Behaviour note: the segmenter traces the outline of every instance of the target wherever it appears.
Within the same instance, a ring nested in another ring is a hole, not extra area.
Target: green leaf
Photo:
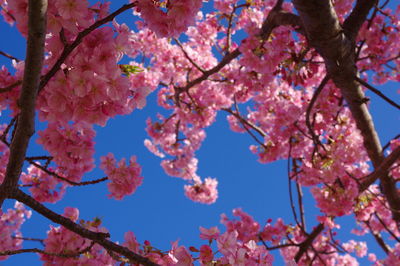
[[[144,71],[144,69],[138,66],[131,65],[127,64],[120,64],[119,66],[123,73],[129,77],[131,73],[132,74],[136,74]]]
[[[335,161],[331,158],[327,158],[323,160],[321,168],[322,167],[324,169],[329,169],[332,165],[334,162]]]

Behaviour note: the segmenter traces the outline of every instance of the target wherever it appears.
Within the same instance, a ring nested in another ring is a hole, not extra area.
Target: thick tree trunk
[[[4,180],[0,188],[0,208],[5,199],[14,193],[17,187],[18,182],[22,169],[25,158],[26,151],[31,137],[34,133],[35,129],[35,106],[39,85],[41,72],[43,63],[46,26],[47,0],[30,0],[28,8],[29,17],[28,24],[28,34],[24,74],[20,96],[18,103],[21,111],[18,115],[15,131],[10,147],[10,154],[5,176]]]
[[[324,60],[327,72],[329,76],[340,90],[350,109],[357,126],[363,136],[364,146],[372,163],[375,168],[379,168],[384,159],[382,147],[371,116],[366,104],[365,96],[359,83],[354,79],[358,75],[355,60],[355,41],[358,31],[365,20],[368,13],[376,1],[374,0],[358,0],[352,13],[345,22],[343,28],[340,24],[338,18],[330,0],[293,0],[293,3],[299,14],[307,37],[310,45],[317,50]],[[397,191],[394,180],[390,176],[387,170],[377,177],[381,182],[382,188],[391,209],[394,220],[400,225],[400,197]]]

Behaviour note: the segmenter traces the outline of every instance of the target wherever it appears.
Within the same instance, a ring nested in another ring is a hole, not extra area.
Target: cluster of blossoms
[[[149,241],[144,241],[144,244],[140,244],[137,240],[133,232],[129,232],[125,233],[125,241],[123,245],[132,251],[145,257],[160,265],[177,265],[188,266],[193,265],[194,261],[199,260],[202,265],[208,265],[211,263],[237,265],[272,265],[273,259],[264,246],[257,244],[259,225],[253,219],[253,218],[239,209],[235,209],[233,214],[239,217],[239,221],[231,221],[223,214],[221,221],[227,227],[227,231],[222,235],[217,227],[207,229],[200,227],[200,238],[209,242],[203,245],[199,249],[192,247],[188,250],[187,248],[178,245],[178,241],[173,242],[170,251],[163,252],[153,247]],[[117,262],[100,246],[96,244],[92,245],[90,241],[81,237],[61,226],[57,227],[51,226],[44,241],[45,249],[46,254],[41,254],[41,260],[48,264],[58,264],[69,265],[93,263],[97,265],[112,265]],[[105,228],[100,227],[101,222],[98,218],[93,221],[81,221],[85,228],[95,232],[107,233]],[[73,221],[78,221],[79,212],[77,209],[68,207],[65,210],[63,215]],[[212,245],[214,241],[216,243],[221,256],[217,257],[212,250]],[[63,254],[66,256],[54,256],[50,254]],[[194,256],[198,253],[198,257]]]
[[[205,136],[204,129],[212,124],[218,111],[230,109],[228,120],[232,130],[246,133],[252,124],[262,133],[261,145],[254,145],[249,148],[259,156],[260,162],[265,163],[292,157],[298,160],[297,170],[292,173],[298,183],[304,186],[309,186],[320,210],[325,214],[324,218],[347,215],[355,210],[359,217],[366,217],[369,223],[374,230],[378,229],[377,219],[370,215],[376,210],[394,234],[398,234],[385,201],[382,197],[366,196],[359,191],[358,180],[368,174],[370,170],[361,135],[357,129],[349,111],[342,104],[343,100],[339,90],[330,82],[326,85],[309,116],[319,143],[309,137],[306,121],[306,112],[315,88],[319,86],[325,75],[322,59],[315,51],[305,51],[306,40],[300,35],[294,37],[292,27],[282,27],[275,29],[272,37],[265,41],[260,38],[259,29],[274,3],[270,1],[252,1],[248,9],[236,9],[235,19],[230,28],[230,34],[234,35],[239,29],[244,29],[249,36],[238,46],[234,43],[229,44],[228,36],[219,37],[218,32],[226,33],[227,29],[221,21],[234,11],[236,1],[215,1],[214,6],[219,12],[199,16],[195,27],[190,27],[186,33],[188,40],[181,44],[156,39],[154,34],[145,27],[135,34],[137,41],[136,47],[144,57],[149,58],[149,65],[153,70],[162,72],[159,82],[166,85],[158,91],[158,104],[171,112],[169,116],[158,115],[158,121],[148,120],[148,132],[151,139],[144,142],[150,151],[163,159],[162,165],[168,174],[195,182],[185,186],[186,195],[193,200],[208,203],[200,198],[208,182],[196,182],[199,178],[196,173],[198,163],[194,153],[199,147]],[[395,64],[399,50],[394,44],[391,49],[385,51],[376,49],[387,38],[394,40],[395,30],[386,25],[385,15],[376,15],[376,19],[382,27],[370,24],[368,29],[362,29],[378,34],[379,38],[361,34],[360,40],[365,40],[359,58],[370,56],[369,48],[379,52],[382,57],[375,56],[357,61],[360,69],[371,69],[370,63],[379,66],[378,73],[389,73],[384,64],[392,57]],[[188,86],[193,81],[218,64],[214,54],[210,52],[214,46],[224,53],[238,47],[242,55],[199,84]],[[356,259],[348,255],[336,255],[323,257],[328,264],[356,263]],[[345,246],[348,252],[356,252],[357,257],[363,257],[366,253],[365,243],[349,241]],[[334,1],[341,22],[349,13],[353,5],[348,1]],[[321,243],[320,252],[335,252],[327,243],[333,239],[325,236],[316,238],[316,243]],[[288,247],[282,252],[288,263],[292,261],[298,247]],[[247,114],[241,114],[233,108],[235,103],[247,103]],[[306,238],[298,228],[294,232],[299,243]],[[396,15],[386,11],[392,24],[396,25]],[[289,3],[283,7],[288,11],[293,10]],[[282,233],[281,238],[276,235],[272,238],[282,240],[286,234]],[[370,260],[380,263],[374,256],[370,253]],[[389,28],[387,32],[379,32],[381,27]],[[204,62],[203,57],[208,57],[209,65]],[[368,230],[366,225],[362,223],[363,231]],[[195,138],[187,132],[196,132]],[[242,120],[249,122],[246,127]],[[158,32],[149,26],[150,30]]]
[[[71,121],[83,123],[104,125],[109,118],[119,114],[126,114],[132,112],[133,108],[131,86],[128,77],[124,76],[117,63],[128,50],[132,50],[130,40],[130,32],[125,25],[119,25],[115,21],[113,27],[108,26],[97,29],[83,39],[79,45],[63,62],[61,68],[42,90],[38,100],[37,107],[41,119],[51,122],[59,122],[63,125]],[[48,9],[48,25],[46,39],[46,55],[45,64],[49,69],[45,69],[44,73],[55,65],[63,51],[65,46],[74,42],[80,32],[108,13],[108,4],[97,4],[89,8],[87,1],[50,1]],[[5,11],[14,18],[18,28],[22,34],[26,34],[27,28],[27,0],[20,0],[7,2],[2,6]],[[17,97],[8,100],[16,101]],[[16,87],[12,91],[20,89]]]
[[[40,120],[49,122],[47,128],[40,132],[38,141],[51,155],[53,164],[51,169],[44,166],[48,172],[42,171],[32,166],[23,174],[22,183],[31,186],[30,190],[35,199],[42,201],[55,202],[61,198],[67,184],[54,176],[60,176],[72,182],[79,182],[83,175],[94,168],[94,142],[95,132],[93,128],[93,124],[104,126],[108,119],[118,115],[129,114],[136,108],[144,107],[146,95],[156,88],[157,84],[147,82],[140,86],[139,80],[151,81],[151,77],[143,79],[124,71],[124,65],[117,65],[124,55],[133,56],[134,45],[129,28],[114,21],[112,25],[99,28],[84,37],[70,55],[63,60],[60,69],[41,90],[36,105]],[[57,65],[66,47],[78,39],[80,33],[91,25],[97,20],[104,18],[108,13],[109,3],[91,5],[86,1],[60,1],[49,1],[47,16],[46,54],[44,74],[51,70],[52,66]],[[10,24],[16,23],[17,27],[22,34],[26,36],[27,32],[27,16],[28,0],[19,0],[17,1],[2,1],[2,13]],[[15,114],[19,112],[17,101],[19,96],[20,86],[15,86],[9,91],[1,94],[1,108],[5,109],[8,104]],[[0,82],[1,87],[7,87],[21,80],[23,71],[23,63],[14,63],[17,72],[13,76],[3,67],[0,72],[1,77]],[[109,186],[112,194],[119,198],[125,194],[131,194],[134,190],[127,192],[125,186],[115,185],[115,181],[110,178],[111,182]],[[145,75],[151,76],[153,73],[139,73],[138,76]]]
[[[259,224],[253,220],[253,218],[239,209],[235,209],[233,214],[240,219],[237,221],[230,220],[224,215],[222,215],[221,222],[225,225],[227,230],[222,234],[216,226],[208,229],[200,227],[200,238],[208,241],[208,244],[201,245],[200,248],[192,247],[188,249],[183,246],[179,246],[177,241],[173,242],[171,250],[167,252],[162,252],[152,247],[149,241],[145,241],[143,246],[138,243],[133,233],[129,232],[125,234],[125,241],[124,245],[133,251],[151,259],[154,262],[160,265],[175,265],[190,266],[197,260],[202,265],[272,265],[273,258],[264,245],[258,245],[258,236]],[[214,242],[219,252],[219,257],[213,250]]]
[[[21,69],[22,64],[14,62],[13,66],[16,68],[16,72],[13,76],[5,66],[1,66],[0,71],[0,87],[3,88],[7,88],[7,87],[17,83],[22,77],[23,69]],[[15,106],[15,101],[14,103],[13,99],[17,99],[19,95],[19,89],[12,89],[14,90],[2,92],[0,95],[0,111],[2,111],[6,109],[9,104],[11,107],[11,109],[16,110],[16,108],[12,108]]]
[[[29,187],[29,190],[32,195],[34,199],[40,202],[47,202],[54,203],[60,200],[64,195],[67,184],[58,179],[52,175],[42,170],[35,165],[31,165],[21,176],[21,181],[24,185]],[[54,171],[50,167],[49,171],[58,173],[61,171]]]
[[[30,218],[31,214],[31,211],[26,210],[22,204],[16,201],[14,209],[8,209],[6,213],[0,210],[0,251],[4,251],[9,250],[9,251],[16,250],[20,249],[22,245],[23,240],[22,239],[22,235],[20,231],[20,228],[26,218]],[[7,256],[0,256],[0,261],[7,259]]]
[[[108,188],[111,193],[109,197],[114,197],[118,200],[121,200],[124,196],[129,195],[135,192],[138,186],[142,184],[143,177],[140,176],[141,172],[141,168],[136,161],[135,155],[130,158],[129,165],[127,165],[125,159],[121,159],[116,166],[116,161],[113,154],[110,153],[106,156],[101,157],[101,161],[100,168],[108,175],[108,179],[111,181],[108,185]]]
[[[38,138],[37,142],[43,146],[50,153],[58,167],[58,169],[62,172],[72,181],[79,181],[83,174],[93,169],[94,167],[94,161],[93,157],[94,151],[94,143],[93,139],[95,136],[95,131],[85,124],[79,125],[78,124],[72,125],[62,125],[54,123],[50,123],[46,129],[38,133],[40,137]]]
[[[47,237],[44,241],[45,249],[46,253],[40,255],[41,260],[47,265],[111,265],[115,262],[110,256],[105,249],[98,245],[93,243],[89,240],[78,235],[61,226],[57,227],[50,226],[50,229],[47,233]],[[100,227],[101,223],[100,219],[94,219],[94,221],[81,222],[86,229],[96,232],[107,233],[106,228]],[[66,207],[63,216],[75,222],[78,220],[79,212],[77,208]],[[54,256],[50,254],[62,254],[66,256]]]
[[[4,142],[0,142],[0,183],[3,182],[5,176],[7,161],[8,163],[9,153],[9,148]],[[5,125],[0,125],[0,134],[3,135],[6,127]]]
[[[22,185],[28,185],[33,198],[41,202],[55,202],[61,198],[68,184],[56,176],[61,176],[72,182],[79,182],[83,175],[94,168],[94,125],[105,126],[108,120],[117,115],[125,115],[146,105],[146,97],[158,88],[158,103],[166,112],[146,121],[149,138],[143,143],[151,152],[163,159],[161,165],[168,175],[181,178],[188,182],[184,187],[185,196],[194,201],[209,204],[214,203],[218,197],[217,180],[212,178],[201,179],[197,174],[198,162],[196,152],[206,137],[206,128],[214,124],[218,112],[226,112],[229,125],[236,132],[256,132],[253,136],[258,144],[249,147],[262,164],[292,157],[296,161],[289,176],[300,185],[309,187],[322,216],[317,219],[326,229],[313,239],[312,248],[297,262],[303,266],[314,262],[327,265],[357,265],[357,259],[349,254],[340,255],[331,231],[339,227],[334,221],[335,217],[355,213],[355,219],[361,226],[352,233],[360,235],[371,233],[377,236],[387,231],[395,238],[400,238],[399,228],[393,220],[389,206],[376,184],[363,191],[359,189],[359,181],[369,173],[370,169],[362,138],[348,109],[344,107],[340,91],[329,81],[308,114],[308,108],[314,92],[326,75],[321,57],[312,49],[307,49],[307,40],[287,26],[277,28],[265,39],[260,29],[276,1],[255,1],[214,0],[215,11],[204,16],[200,11],[202,0],[172,0],[168,1],[134,0],[136,13],[145,21],[137,23],[138,32],[132,33],[126,25],[113,21],[112,25],[98,28],[80,40],[78,46],[62,61],[60,68],[41,90],[36,105],[40,120],[48,122],[47,128],[40,132],[38,141],[50,154],[56,166],[31,165],[21,176]],[[249,215],[236,208],[234,214],[239,220],[230,220],[223,214],[221,221],[227,229],[223,234],[215,227],[201,230],[200,238],[210,241],[208,245],[188,249],[174,242],[170,251],[162,252],[152,247],[148,240],[141,246],[132,232],[125,233],[125,247],[161,265],[191,265],[197,260],[203,265],[272,265],[273,261],[268,245],[279,246],[285,262],[290,265],[309,236],[299,224],[291,226],[278,219],[273,226],[269,220],[263,228]],[[371,22],[363,25],[358,37],[361,44],[357,64],[360,71],[373,70],[376,74],[374,82],[399,81],[400,52],[398,31],[400,12],[399,7],[396,11],[382,10]],[[108,3],[89,6],[88,1],[70,0],[49,1],[44,77],[88,27],[108,14]],[[107,265],[116,263],[102,247],[61,227],[50,227],[41,259],[48,264],[80,264]],[[108,175],[110,196],[119,200],[134,193],[142,183],[141,168],[133,156],[128,163],[123,159],[117,163],[112,153],[101,158],[100,168]],[[11,236],[19,236],[19,227],[29,213],[17,204],[16,209],[0,215],[0,234],[6,240],[0,244],[0,250],[13,250],[21,247],[21,241]],[[27,35],[27,0],[0,1],[3,15],[10,24],[15,22],[21,34]],[[0,110],[10,108],[15,116],[19,111],[18,100],[20,89],[18,85],[0,94]],[[0,88],[6,88],[21,81],[24,63],[13,63],[16,71],[13,76],[4,66],[0,70]],[[387,260],[378,260],[374,253],[368,254],[369,259],[377,265],[399,265],[400,244],[388,249]],[[367,255],[366,243],[351,240],[342,244],[343,251],[362,257]],[[342,23],[352,8],[352,1],[338,0],[332,1]],[[9,151],[7,145],[0,141],[0,182],[3,178]],[[106,232],[97,221],[82,223],[87,229],[97,232]],[[66,208],[64,215],[74,222],[78,220],[78,209]],[[123,65],[119,63],[125,55],[139,62]],[[178,37],[186,29],[185,42],[161,37]],[[390,174],[397,179],[400,175],[400,168],[394,167]],[[283,10],[293,12],[292,4],[284,3]],[[395,139],[390,147],[393,151],[400,143]],[[71,255],[70,258],[50,255],[53,253]],[[235,59],[230,59],[234,50],[241,54]],[[308,128],[307,122],[312,122],[312,129]],[[212,250],[216,246],[220,256]],[[248,35],[243,40],[242,32]],[[247,110],[241,113],[242,105]]]
[[[400,24],[400,10],[398,7],[396,10],[384,9],[381,14],[377,14],[371,24],[365,23],[361,29],[358,38],[360,41],[364,41],[366,45],[362,46],[360,54],[360,60],[356,63],[361,72],[368,70],[374,71],[373,81],[379,84],[383,84],[389,81],[400,81],[399,71],[400,67],[399,48],[397,44],[399,39],[397,26]]]
[[[162,2],[158,0],[154,1],[150,0],[133,0],[136,4],[136,10],[145,21],[148,26],[152,31],[156,32],[159,37],[177,37],[188,28],[187,27],[193,24],[196,14],[200,9],[202,5],[202,0],[173,0]],[[163,12],[159,7],[165,8],[168,12]]]
[[[281,252],[287,264],[293,264],[296,253],[299,249],[298,245],[307,237],[300,228],[287,225],[279,218],[273,226],[269,219],[263,229],[251,216],[239,209],[234,209],[232,214],[239,219],[229,219],[225,214],[221,215],[221,222],[226,227],[226,231],[221,233],[218,227],[206,228],[200,227],[200,238],[209,242],[197,248],[192,246],[188,249],[183,246],[179,246],[178,241],[173,242],[170,250],[165,252],[153,247],[147,239],[142,245],[138,242],[133,232],[126,232],[123,245],[132,251],[143,256],[160,265],[176,265],[189,266],[198,261],[202,265],[273,265],[274,259],[267,249],[280,245],[285,245]],[[41,260],[46,263],[59,264],[82,264],[95,262],[104,265],[111,265],[117,263],[101,246],[92,243],[88,240],[79,236],[63,227],[55,227],[51,226],[44,241],[46,253],[41,255]],[[322,251],[321,259],[328,265],[348,264],[353,265],[356,261],[355,257],[348,254],[340,255],[334,252],[332,246],[329,242],[332,236],[322,235],[315,240],[315,250],[309,252],[307,256],[298,263],[307,265],[308,258],[314,256],[316,251]],[[358,257],[363,257],[367,255],[367,248],[364,242],[350,241],[341,244],[348,253],[354,253]],[[97,218],[92,221],[83,221],[79,222],[86,228],[94,232],[106,233],[107,229],[100,227],[101,221]],[[79,213],[76,208],[65,208],[64,216],[74,221],[78,220]],[[374,253],[369,253],[367,257],[379,265],[383,265],[387,262],[395,261],[395,252],[385,261],[378,261]],[[332,229],[340,227],[330,219],[321,219],[326,225]],[[51,254],[63,254],[66,256],[55,256]],[[217,252],[212,250],[216,248]]]
[[[72,120],[73,121],[82,123],[97,124],[104,126],[109,118],[119,114],[127,114],[132,112],[134,106],[129,78],[123,75],[121,70],[117,63],[121,59],[125,46],[129,45],[129,33],[120,32],[119,38],[114,38],[115,31],[110,27],[105,27],[96,30],[86,37],[76,50],[67,59],[63,65],[63,71],[59,71],[44,89],[38,100],[39,118],[51,122],[59,121],[65,123]],[[53,65],[55,61],[58,57],[63,45],[57,34],[49,36],[48,45],[48,51],[51,56],[47,60],[49,65]]]
[[[221,215],[221,223],[225,225],[226,231],[222,234],[217,227],[212,227],[208,229],[200,227],[200,238],[208,241],[208,244],[204,244],[197,248],[192,246],[188,249],[183,246],[179,246],[177,241],[172,243],[172,247],[170,251],[166,252],[162,252],[152,247],[149,241],[145,241],[144,245],[140,244],[132,232],[126,232],[124,246],[137,253],[149,258],[160,265],[177,265],[188,266],[192,265],[197,261],[202,265],[273,265],[274,260],[268,249],[281,245],[286,246],[281,249],[281,253],[287,265],[295,265],[294,258],[299,248],[298,246],[306,237],[300,228],[287,225],[279,218],[275,224],[271,224],[272,220],[268,220],[266,224],[263,228],[249,215],[240,209],[234,209],[232,214],[239,219],[229,219],[225,214]],[[333,251],[332,244],[328,242],[333,239],[327,235],[319,236],[315,241],[315,250],[310,252],[299,263],[299,265],[306,265],[310,262],[308,258],[315,256],[315,251],[323,251],[319,263],[327,265],[357,265],[356,258],[348,254],[340,255]],[[365,242],[359,242],[352,240],[341,244],[346,251],[350,253],[354,253],[358,257],[363,257],[367,255],[367,248]],[[338,227],[332,220],[326,219],[326,224],[332,228]],[[374,257],[379,266],[380,261],[376,260],[375,254],[369,252],[368,256],[372,261]],[[215,248],[218,252],[213,251],[214,243],[217,244]]]
[[[215,202],[218,196],[217,185],[218,183],[216,179],[210,178],[206,178],[203,182],[195,180],[195,183],[192,185],[185,185],[184,190],[185,188],[185,195],[190,199],[196,202],[210,204]]]

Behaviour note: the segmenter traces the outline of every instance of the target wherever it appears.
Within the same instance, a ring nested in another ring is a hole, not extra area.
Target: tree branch
[[[123,5],[123,6],[103,19],[97,21],[89,27],[84,30],[78,34],[75,40],[70,44],[65,46],[62,53],[59,58],[50,70],[43,77],[40,83],[39,92],[45,87],[48,82],[58,71],[67,58],[76,47],[82,42],[83,38],[102,25],[111,21],[118,15],[127,10],[135,6],[137,4],[134,2],[132,3]]]
[[[13,239],[17,239],[27,241],[34,241],[38,242],[44,246],[44,239],[35,238],[27,237],[22,237],[12,236]]]
[[[360,191],[364,191],[366,189],[372,184],[379,178],[384,175],[388,175],[387,174],[390,168],[396,161],[400,159],[400,146],[399,146],[388,155],[377,168],[375,168],[374,172],[363,178],[365,179],[360,185]]]
[[[28,11],[28,36],[24,75],[20,97],[18,102],[20,109],[18,123],[16,127],[15,134],[10,147],[10,154],[7,166],[4,180],[0,187],[0,208],[5,199],[16,189],[21,172],[30,138],[34,134],[35,128],[35,104],[43,62],[46,27],[47,0],[30,0]]]
[[[291,163],[290,165],[291,159],[292,141],[292,137],[290,137],[289,142],[289,149],[287,161],[287,169],[288,185],[289,197],[290,205],[294,219],[296,223],[302,230],[304,233],[304,229],[302,224],[300,224],[299,219],[298,221],[297,212],[294,203],[292,188],[292,182],[290,172],[291,174]],[[294,171],[296,171],[295,168]]]
[[[397,135],[386,143],[383,147],[383,150],[385,150],[389,147],[390,147],[392,141],[397,139],[400,138],[400,134]]]
[[[237,108],[235,112],[228,108],[223,108],[222,110],[232,115],[237,119],[243,124],[248,126],[254,130],[261,136],[264,138],[268,135],[261,129],[261,128],[249,121],[248,121],[244,118],[243,118],[239,112],[239,111]]]
[[[311,46],[315,48],[324,59],[327,72],[330,77],[341,92],[348,105],[357,126],[363,137],[364,146],[371,161],[374,167],[378,168],[384,158],[380,141],[371,116],[365,103],[365,96],[359,83],[353,78],[357,76],[357,69],[355,63],[355,48],[352,40],[346,37],[330,0],[292,0],[295,7],[298,11]],[[400,197],[397,191],[394,180],[386,174],[380,176],[382,187],[391,209],[393,218],[400,229]]]
[[[363,102],[365,98],[364,94],[359,84],[353,78],[357,75],[357,71],[354,61],[354,49],[349,41],[344,34],[330,0],[313,0],[309,1],[303,0],[293,0],[294,5],[299,12],[301,18],[310,43],[320,54],[324,59],[328,74],[338,88],[340,88],[343,96],[347,102],[359,129],[364,137],[364,145],[374,165],[377,166],[383,159],[380,142],[377,134],[370,114],[366,106]]]
[[[384,252],[388,255],[391,251],[390,247],[387,245],[381,236],[380,233],[375,233],[373,229],[371,227],[369,221],[365,221],[364,223],[365,223],[374,237],[379,246],[381,247]]]
[[[298,246],[298,244],[294,243],[283,244],[279,244],[275,246],[269,247],[262,238],[261,234],[258,234],[258,238],[266,249],[268,250],[272,250],[279,249],[287,247]]]
[[[305,122],[310,134],[311,134],[315,146],[322,145],[320,146],[324,147],[322,143],[320,142],[319,137],[315,134],[314,130],[310,121],[311,112],[315,103],[318,98],[319,95],[329,80],[329,77],[326,75],[321,82],[317,89],[315,90],[311,100],[307,108],[306,113],[306,118]]]
[[[0,50],[0,55],[1,55],[8,58],[12,60],[15,60],[17,62],[21,61],[17,58],[5,52],[1,51]]]
[[[77,182],[72,181],[65,177],[61,176],[56,173],[51,171],[39,164],[31,160],[27,159],[28,162],[33,165],[37,168],[50,175],[67,183],[70,185],[75,186],[82,186],[95,184],[108,180],[108,177],[105,177],[89,181]]]
[[[0,88],[0,93],[3,93],[11,91],[12,89],[20,85],[21,85],[22,81],[18,81],[14,83],[9,85],[10,86],[3,87],[5,88]]]
[[[279,0],[275,6],[268,15],[264,22],[260,31],[259,36],[263,39],[268,39],[274,28],[285,25],[290,25],[294,27],[301,28],[302,24],[299,17],[297,15],[280,10],[282,1]],[[241,53],[238,48],[233,51],[226,54],[218,64],[213,68],[206,71],[199,77],[186,84],[186,87],[178,88],[180,93],[188,90],[192,87],[200,83],[205,80],[212,75],[217,73],[225,66],[240,55]]]
[[[16,190],[11,197],[31,208],[45,217],[54,222],[63,226],[69,230],[83,237],[91,240],[102,246],[106,249],[123,255],[134,262],[139,263],[150,266],[156,266],[157,264],[153,263],[148,259],[137,254],[131,251],[127,248],[119,245],[107,239],[110,237],[110,233],[94,232],[89,230],[85,228],[80,225],[75,223],[69,219],[54,212],[47,208],[43,205],[31,197],[20,190]]]
[[[367,88],[380,97],[393,106],[398,109],[400,109],[400,105],[395,102],[388,97],[386,96],[380,91],[365,81],[359,78],[360,77],[355,77],[356,81],[357,81],[362,85]]]
[[[345,31],[347,36],[352,40],[355,41],[355,40],[360,29],[363,24],[367,18],[368,15],[372,7],[376,5],[378,1],[376,0],[357,0],[356,4],[350,15],[347,17],[343,24],[343,27]]]
[[[4,251],[0,252],[0,256],[5,256],[21,254],[26,253],[39,253],[51,256],[54,256],[66,258],[76,258],[82,254],[88,252],[92,246],[88,246],[90,247],[83,249],[83,250],[76,253],[70,254],[55,253],[47,252],[43,250],[36,248],[26,249],[12,250]]]
[[[399,243],[400,243],[400,237],[399,239],[396,235],[386,224],[379,216],[377,212],[374,212],[374,214],[377,219],[380,223],[385,229],[393,238],[395,240]]]
[[[180,48],[186,58],[193,66],[197,68],[200,72],[205,73],[205,70],[194,61],[189,55],[186,51],[181,43],[178,39],[174,38],[174,40],[176,43]]]
[[[304,212],[303,199],[303,194],[301,186],[298,182],[298,167],[296,159],[293,159],[293,165],[296,172],[296,186],[298,201],[300,216],[302,227],[304,231],[306,230],[305,211]]]
[[[323,231],[324,227],[325,226],[321,223],[316,227],[314,229],[308,237],[299,245],[299,249],[295,256],[295,260],[297,264],[298,263],[303,255],[308,249],[317,236]]]

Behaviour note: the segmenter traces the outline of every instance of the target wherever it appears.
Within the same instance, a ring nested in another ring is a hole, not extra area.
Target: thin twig
[[[296,159],[293,159],[293,164],[294,170],[296,174],[296,185],[298,201],[300,216],[303,232],[306,232],[306,228],[305,215],[303,203],[303,193],[301,187],[301,186],[298,182],[298,167]]]
[[[233,18],[235,14],[236,10],[242,7],[248,7],[251,5],[247,3],[236,6],[237,5],[235,5],[229,16],[228,23],[227,31],[226,36],[226,46],[225,48],[226,52],[229,52],[231,45],[231,39],[233,22]]]
[[[11,128],[15,123],[17,119],[17,115],[16,117],[13,117],[10,122],[7,126],[0,138],[3,143],[4,143],[8,146],[10,146],[10,144],[7,140],[7,136],[9,132],[9,131]]]
[[[392,141],[397,139],[400,138],[400,134],[397,135],[385,144],[382,149],[385,150],[389,147]]]
[[[295,256],[295,260],[297,264],[298,263],[303,255],[308,249],[312,244],[312,243],[318,235],[322,232],[324,228],[324,224],[321,223],[316,227],[314,229],[304,241],[299,245],[299,249],[296,254]]]
[[[306,111],[306,118],[305,122],[310,134],[312,137],[314,144],[317,148],[319,144],[325,151],[325,148],[323,144],[319,141],[319,138],[315,133],[313,129],[312,123],[310,122],[310,118],[311,112],[315,103],[317,100],[319,95],[329,80],[329,78],[327,74],[323,79],[320,84],[314,92]]]
[[[390,230],[386,224],[379,216],[377,212],[374,212],[375,217],[376,217],[381,224],[390,235],[399,243],[400,243],[400,238],[399,238],[394,234],[392,230]]]
[[[329,244],[335,248],[338,252],[343,253],[348,253],[343,246],[339,243],[338,243],[339,241],[334,239],[333,231],[331,229],[327,230],[329,231],[329,235],[331,240],[330,240]]]
[[[292,137],[293,139],[292,135],[289,139],[289,150],[287,160],[287,169],[288,185],[289,197],[290,201],[290,205],[294,219],[297,225],[301,228],[301,226],[297,216],[297,212],[294,204],[292,186],[292,182],[290,172],[291,174],[291,160],[292,142]]]
[[[115,17],[123,12],[132,8],[136,5],[136,1],[132,3],[123,5],[123,6],[109,15],[102,19],[97,21],[89,27],[79,33],[73,42],[69,45],[65,45],[63,51],[58,59],[51,69],[42,77],[39,88],[39,92],[46,86],[49,81],[58,71],[67,58],[71,53],[82,41],[84,37],[85,37],[98,28],[103,25],[113,20]]]
[[[363,80],[356,76],[355,79],[358,82],[362,85],[367,88],[380,97],[391,105],[398,109],[400,109],[400,105],[396,103],[388,97],[383,94],[382,92],[375,88],[371,85]]]
[[[0,93],[3,93],[11,91],[12,89],[22,84],[22,81],[20,80],[16,82],[14,82],[14,83],[7,86],[3,88],[0,88]]]
[[[390,168],[400,157],[400,146],[396,148],[386,157],[384,159],[379,166],[375,168],[374,172],[363,178],[364,181],[360,184],[360,188],[359,186],[360,191],[364,191],[366,189],[372,184],[379,178],[384,175],[388,175],[387,174]]]
[[[180,48],[187,60],[195,67],[201,72],[204,74],[207,71],[205,70],[200,66],[192,59],[184,48],[182,44],[178,39],[174,38],[174,40]]]
[[[227,108],[223,108],[222,110],[227,112],[232,115],[236,117],[240,122],[245,124],[256,131],[259,134],[263,137],[266,137],[267,135],[261,128],[255,125],[242,117],[240,113],[239,113],[237,109],[236,112],[232,111],[232,110]]]
[[[158,264],[152,262],[147,258],[133,252],[126,247],[122,246],[111,241],[106,238],[110,238],[110,234],[101,232],[94,232],[89,230],[67,218],[54,212],[48,208],[20,190],[16,190],[10,197],[24,204],[45,217],[54,222],[63,226],[67,229],[83,237],[91,240],[102,246],[107,250],[115,252],[124,256],[129,259],[133,262],[142,264],[146,266],[158,266]]]
[[[5,9],[3,5],[0,5],[1,9],[5,12],[3,13],[10,17],[13,21],[14,22],[16,22],[16,20],[13,14],[11,14],[6,8]]]
[[[0,50],[0,55],[4,55],[3,56],[8,58],[12,60],[16,60],[14,61],[19,62],[21,61],[17,58],[5,52],[1,51]]]
[[[82,186],[96,184],[108,180],[108,177],[104,177],[102,178],[89,181],[77,182],[72,181],[65,177],[63,177],[49,170],[43,166],[37,163],[32,160],[29,160],[27,159],[28,162],[46,173],[69,184],[73,186]]]
[[[262,238],[261,235],[262,234],[258,234],[259,241],[260,241],[267,250],[271,250],[280,249],[285,247],[298,246],[298,244],[292,243],[284,244],[280,244],[275,246],[269,247]]]
[[[26,157],[27,162],[28,161],[35,160],[51,160],[54,158],[51,156],[29,156],[31,157]]]
[[[85,253],[90,251],[94,244],[94,242],[91,242],[90,246],[87,247],[77,252],[72,253],[68,254],[69,253],[57,253],[47,252],[43,250],[36,248],[26,249],[12,250],[4,251],[0,252],[0,256],[6,256],[19,254],[26,253],[39,253],[51,256],[54,256],[66,258],[77,258],[81,255]]]
[[[379,233],[375,233],[373,229],[371,227],[369,221],[364,221],[364,222],[367,226],[369,229],[371,233],[374,237],[376,241],[378,244],[387,255],[392,252],[389,246],[385,243],[383,239]]]
[[[31,241],[40,242],[43,246],[44,244],[44,239],[34,238],[26,237],[22,237],[12,236],[13,239],[18,239],[26,241]]]

